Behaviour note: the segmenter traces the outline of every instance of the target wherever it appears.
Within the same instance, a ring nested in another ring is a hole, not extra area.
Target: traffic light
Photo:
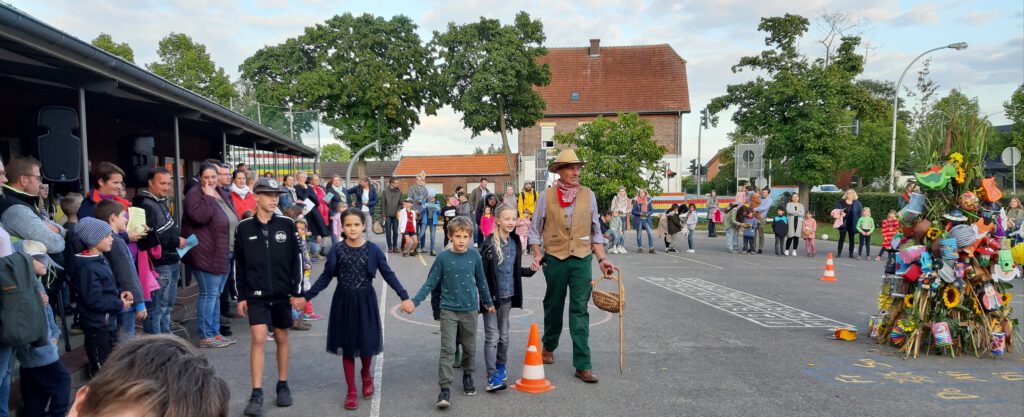
[[[859,136],[860,130],[860,120],[856,118],[854,119],[853,128],[853,135],[855,136]]]
[[[691,173],[691,175],[697,175],[697,164],[696,159],[691,159],[689,168],[688,169]]]
[[[705,129],[708,129],[709,125],[709,112],[707,108],[702,109],[701,123],[701,127]]]

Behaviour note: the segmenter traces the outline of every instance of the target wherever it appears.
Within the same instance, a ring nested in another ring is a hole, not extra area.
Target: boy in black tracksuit
[[[243,414],[249,416],[257,416],[262,414],[263,393],[262,388],[263,352],[269,331],[272,327],[278,355],[277,407],[286,407],[292,404],[291,393],[287,383],[287,357],[289,349],[288,330],[293,324],[292,309],[301,309],[304,305],[302,282],[303,271],[299,241],[298,229],[291,218],[275,214],[280,190],[276,181],[261,177],[253,188],[257,205],[256,215],[240,222],[236,229],[234,253],[236,266],[236,282],[239,300],[238,311],[241,316],[248,317],[252,336],[252,353],[251,364],[253,392]]]
[[[779,208],[777,211],[777,215],[773,218],[772,229],[775,236],[775,256],[782,256],[782,252],[784,247],[784,243],[788,232],[788,220],[783,209]]]
[[[121,292],[117,287],[113,272],[103,253],[110,252],[113,244],[112,230],[106,222],[93,218],[84,218],[76,225],[76,231],[81,242],[90,249],[76,256],[75,266],[77,270],[75,276],[78,280],[79,296],[80,324],[85,336],[84,344],[90,365],[90,370],[94,377],[110,354],[116,341],[117,315],[132,305],[132,298],[129,292]]]

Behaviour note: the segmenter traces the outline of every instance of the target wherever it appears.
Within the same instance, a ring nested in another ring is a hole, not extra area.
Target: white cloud
[[[926,3],[915,6],[892,21],[892,24],[896,26],[917,25],[931,25],[939,22],[939,17],[938,13],[939,7],[936,3]]]

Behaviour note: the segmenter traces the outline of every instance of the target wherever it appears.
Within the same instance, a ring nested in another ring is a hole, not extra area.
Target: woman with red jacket
[[[182,236],[196,235],[199,244],[186,254],[184,262],[192,268],[199,285],[199,299],[197,305],[197,325],[200,338],[199,348],[222,348],[233,344],[234,340],[223,337],[220,333],[220,295],[224,288],[228,271],[229,251],[233,244],[233,232],[239,221],[233,209],[229,206],[230,196],[218,188],[218,167],[210,163],[203,163],[200,169],[199,184],[191,188],[185,196],[184,201],[182,221]]]
[[[234,209],[238,219],[242,219],[245,212],[251,210],[255,212],[256,203],[254,195],[247,184],[246,172],[237,170],[232,173],[232,183],[230,187],[230,194]]]

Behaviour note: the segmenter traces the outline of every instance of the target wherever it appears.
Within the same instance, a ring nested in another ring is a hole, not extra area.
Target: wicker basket
[[[618,292],[610,292],[597,289],[596,286],[592,293],[592,296],[595,306],[602,310],[613,313],[620,313],[624,305],[624,288],[622,284],[622,275],[620,269],[614,268],[617,274],[618,288]],[[612,279],[612,275],[606,275],[604,279]]]

